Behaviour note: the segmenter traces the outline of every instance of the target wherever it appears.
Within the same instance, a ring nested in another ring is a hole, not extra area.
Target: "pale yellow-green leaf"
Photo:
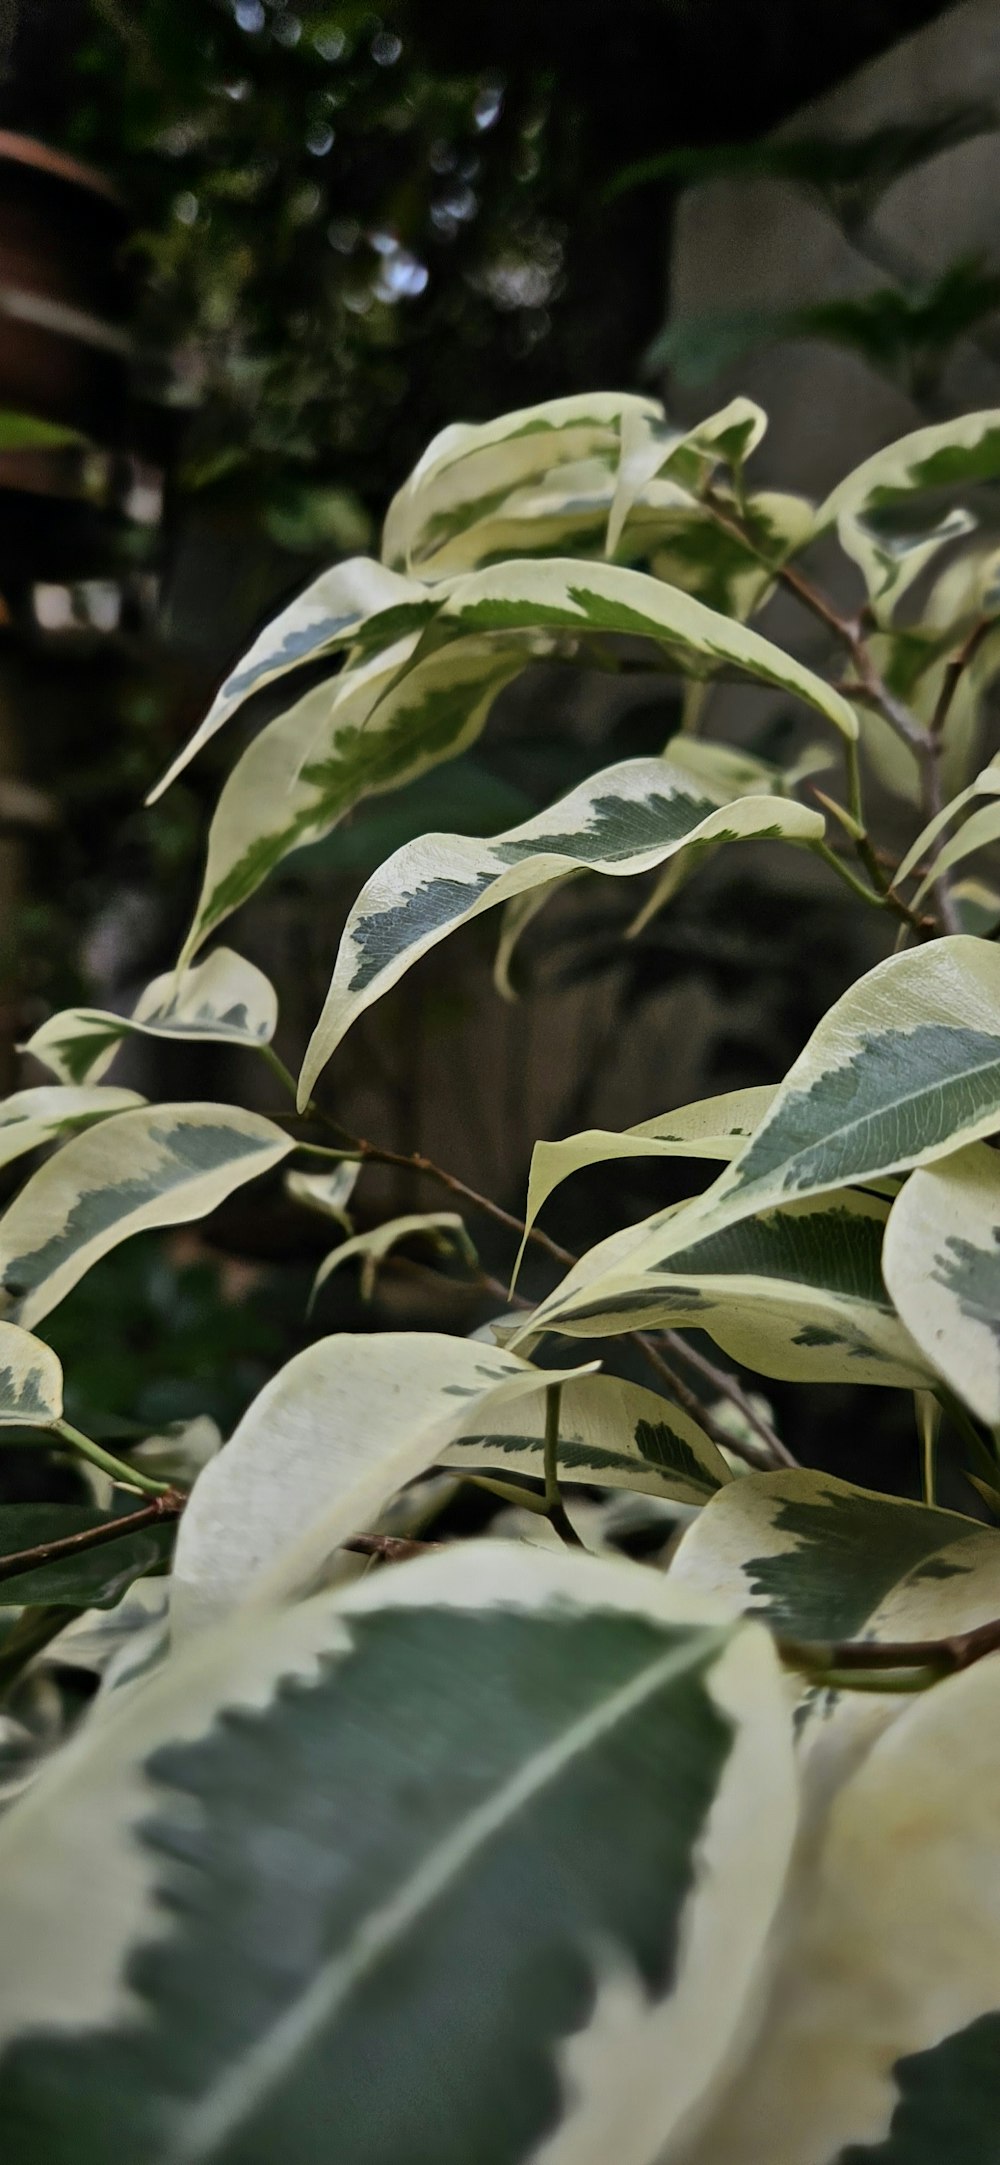
[[[996,2057],[1000,2023],[1000,1731],[996,1719],[997,1663],[994,1657],[910,1700],[833,1803],[829,1825],[814,1872],[794,1878],[777,1939],[781,1955],[743,2064],[696,2140],[670,2150],[671,2165],[882,2165],[987,2165],[996,2149]]]
[[[27,1153],[124,1110],[142,1106],[145,1101],[139,1093],[113,1087],[78,1087],[57,1085],[39,1085],[16,1093],[0,1102],[0,1168]]]
[[[534,1343],[543,1332],[590,1336],[663,1328],[706,1330],[733,1360],[779,1379],[911,1386],[926,1380],[929,1371],[921,1350],[901,1324],[886,1293],[879,1265],[886,1204],[876,1197],[851,1191],[829,1198],[812,1199],[698,1236],[691,1207],[674,1207],[590,1250],[524,1323],[522,1336]]]
[[[519,996],[512,975],[514,955],[524,932],[545,907],[557,891],[582,875],[576,872],[561,873],[535,889],[528,889],[512,897],[502,906],[501,927],[493,963],[493,981],[496,991],[507,1001],[514,1002]]]
[[[808,1468],[746,1474],[709,1502],[685,1532],[670,1569],[678,1584],[720,1603],[730,1615],[754,1615],[784,1638],[825,1643],[858,1638],[892,1642],[940,1637],[970,1629],[1000,1614],[1000,1531],[960,1514],[874,1492]],[[860,1691],[811,1683],[800,1675],[796,1731],[808,1813],[814,1827],[822,1818],[830,1797],[906,1701],[893,1691]]]
[[[330,1218],[341,1224],[349,1234],[353,1229],[348,1207],[361,1170],[360,1163],[347,1159],[326,1172],[310,1173],[296,1169],[286,1173],[284,1179],[285,1189],[291,1200],[321,1216]]]
[[[708,1192],[684,1207],[684,1235],[691,1243],[719,1227],[801,1197],[872,1182],[944,1156],[964,1144],[1000,1131],[1000,954],[992,944],[967,935],[953,935],[887,959],[857,981],[827,1013],[784,1080],[757,1131]]]
[[[948,839],[934,857],[931,867],[916,889],[913,898],[914,907],[919,906],[937,880],[979,849],[988,847],[1000,839],[1000,802],[986,804],[970,815],[956,834]]]
[[[205,1467],[184,1514],[174,1560],[172,1619],[177,1630],[201,1626],[242,1601],[279,1598],[306,1590],[346,1538],[371,1526],[397,1491],[436,1462],[465,1427],[524,1394],[541,1391],[574,1371],[537,1370],[514,1354],[437,1333],[385,1333],[356,1335],[342,1333],[316,1342],[290,1360],[255,1398],[225,1448]]]
[[[557,1464],[564,1481],[640,1492],[698,1506],[732,1478],[724,1458],[696,1421],[682,1409],[645,1388],[611,1376],[589,1375],[561,1386]],[[544,1400],[533,1396],[504,1407],[488,1426],[479,1421],[445,1451],[442,1462],[448,1467],[490,1470],[518,1478],[542,1479],[546,1410]]]
[[[939,1374],[980,1419],[992,1426],[1000,1424],[1000,1156],[984,1144],[975,1144],[912,1174],[893,1206],[886,1235],[884,1259],[885,1280],[898,1311]]]
[[[61,1418],[63,1407],[63,1377],[60,1362],[49,1346],[25,1330],[10,1322],[0,1322],[0,1427],[39,1427],[45,1429]]]
[[[648,484],[664,471],[690,486],[703,486],[720,460],[739,469],[766,432],[767,420],[762,410],[747,398],[737,397],[718,413],[681,435],[670,429],[664,418],[644,411],[636,405],[622,414],[621,447],[605,544],[605,555],[614,556],[631,511]]]
[[[649,639],[660,645],[683,671],[698,675],[731,666],[813,707],[851,741],[858,736],[858,717],[847,698],[759,633],[732,620],[687,593],[639,571],[619,566],[554,558],[540,561],[511,561],[451,582],[431,631],[434,641],[453,633],[564,631],[578,635],[620,633]]]
[[[244,1612],[181,1650],[137,1687],[119,1689],[0,1823],[0,1883],[7,1964],[0,1985],[0,2099],[9,2140],[100,2150],[102,2128],[127,2129],[127,2165],[205,2165],[226,2153],[293,2153],[308,2098],[307,2139],[359,2156],[370,2131],[374,2073],[387,2156],[442,2156],[462,2096],[463,2159],[480,2159],[501,2131],[505,2159],[549,2165],[658,2165],[671,2130],[688,2126],[764,1984],[767,1945],[794,1838],[796,1801],[787,1699],[772,1648],[757,1627],[717,1627],[713,1610],[634,1564],[488,1542],[456,1548],[277,1612]],[[202,1917],[222,1900],[262,1926],[243,1938],[224,2001],[204,1990],[204,1954],[193,1913],[172,1898],[195,1872]],[[550,1975],[553,1962],[581,1979],[572,2006],[550,1997],[530,2020],[523,1979]],[[400,2072],[391,2041],[430,2011],[435,2048]],[[365,1769],[363,1810],[342,1810],[358,1760]],[[470,1904],[483,1967],[460,1944]],[[162,1953],[170,1954],[170,1992],[151,1981]],[[356,2019],[367,2041],[362,2065],[350,2044]],[[469,1734],[477,1751],[455,1752],[455,1736]],[[512,2060],[528,2079],[510,2090]],[[231,1809],[249,1838],[233,1840]]]
[[[72,1009],[53,1016],[36,1031],[24,1050],[53,1070],[65,1084],[94,1083],[105,1073],[125,1037],[135,1034],[174,1039],[215,1041],[256,1049],[271,1042],[277,1022],[277,1001],[274,989],[261,970],[229,949],[220,946],[196,966],[156,978],[147,986],[129,1017],[87,1008]]]
[[[530,1165],[525,1216],[526,1228],[513,1274],[515,1283],[529,1233],[546,1201],[560,1183],[578,1170],[619,1159],[681,1156],[728,1162],[756,1128],[773,1099],[776,1086],[768,1085],[725,1093],[689,1104],[620,1132],[597,1129],[587,1130],[554,1142],[541,1141],[535,1144]]]
[[[467,748],[481,732],[497,694],[526,664],[524,642],[467,639],[431,653],[415,666],[416,642],[413,635],[348,669],[333,685],[322,685],[259,734],[236,765],[223,790],[211,825],[202,890],[184,952],[189,957],[221,921],[247,899],[289,852],[326,835],[363,798],[397,787]]]
[[[620,879],[650,870],[683,848],[713,841],[779,837],[798,842],[816,841],[823,833],[822,815],[778,797],[741,797],[720,805],[719,794],[661,761],[635,760],[592,776],[552,807],[489,841],[457,835],[426,835],[403,847],[371,878],[348,916],[326,1002],[307,1051],[300,1079],[300,1106],[305,1104],[322,1069],[353,1022],[431,948],[459,926],[514,896],[548,884],[562,871],[587,869]]]
[[[148,798],[154,802],[239,707],[252,695],[298,667],[349,648],[369,625],[383,618],[387,625],[380,644],[390,635],[395,638],[429,618],[435,605],[427,590],[373,560],[359,556],[339,564],[321,574],[263,629],[223,684],[204,721]]]
[[[362,1298],[370,1299],[374,1291],[379,1267],[397,1245],[415,1238],[426,1240],[434,1253],[442,1255],[454,1254],[474,1266],[477,1260],[476,1252],[460,1215],[452,1212],[424,1212],[399,1216],[346,1240],[326,1257],[316,1273],[310,1298],[310,1307],[333,1272],[349,1260],[361,1263],[360,1279]]]
[[[515,491],[557,481],[560,468],[598,459],[613,472],[618,464],[623,416],[639,413],[662,422],[663,410],[657,402],[631,394],[576,394],[508,413],[484,424],[453,424],[435,437],[390,505],[383,532],[383,561],[402,570],[433,573],[448,542],[497,515],[502,521],[506,501]]]
[[[870,456],[835,487],[817,512],[816,531],[835,525],[852,540],[858,521],[877,521],[920,492],[966,487],[1000,477],[1000,410],[984,410],[920,428]]]
[[[900,862],[893,884],[897,887],[914,872],[943,829],[948,825],[979,796],[1000,796],[1000,764],[991,762],[974,780],[957,794],[922,828],[915,841]]]
[[[296,1146],[271,1121],[233,1106],[184,1102],[137,1109],[117,1114],[73,1139],[34,1173],[0,1219],[0,1283],[10,1319],[29,1326],[48,1313],[102,1255],[126,1238],[151,1227],[188,1222],[209,1214],[238,1186],[275,1166]]]

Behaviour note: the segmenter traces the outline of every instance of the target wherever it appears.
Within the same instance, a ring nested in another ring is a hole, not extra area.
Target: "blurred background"
[[[261,622],[329,561],[377,547],[386,502],[436,429],[583,388],[650,389],[687,421],[745,390],[771,414],[755,481],[819,494],[868,452],[926,419],[1000,401],[1000,15],[993,1],[581,0],[331,4],[331,0],[0,0],[0,1066],[4,1091],[35,1080],[15,1048],[48,1013],[79,999],[127,1012],[147,979],[172,964],[194,898],[206,821],[236,740],[219,739],[151,811],[141,801]],[[492,990],[492,918],[430,956],[354,1033],[325,1079],[326,1104],[350,1127],[400,1152],[424,1151],[518,1212],[534,1138],[643,1120],[699,1095],[779,1077],[828,1003],[873,956],[869,927],[813,860],[760,848],[728,852],[626,947],[620,937],[635,900],[611,882],[575,885],[518,949],[515,1005]],[[273,1367],[312,1334],[338,1327],[475,1327],[491,1307],[461,1268],[426,1268],[417,1251],[383,1274],[370,1304],[345,1269],[307,1318],[308,1286],[331,1232],[294,1210],[278,1183],[238,1199],[196,1234],[134,1242],[93,1272],[44,1327],[72,1376],[73,1418],[95,1435],[208,1413],[226,1430]],[[281,1056],[295,1068],[325,990],[345,911],[366,874],[397,844],[430,827],[489,833],[529,814],[599,763],[661,749],[680,712],[673,685],[549,665],[505,693],[477,750],[400,796],[375,799],[333,836],[289,860],[225,935],[278,985]],[[871,1423],[885,1485],[908,1485],[913,1444],[906,1408],[774,1386],[774,1403],[796,1454],[871,1480]],[[248,1057],[148,1044],[121,1056],[114,1077],[161,1097],[224,1095],[269,1109],[276,1086]],[[678,1172],[631,1163],[569,1183],[545,1222],[574,1248],[684,1192]],[[774,697],[720,685],[709,726],[773,753],[787,724]],[[442,1200],[414,1174],[374,1172],[358,1187],[357,1222]],[[776,600],[766,628],[822,666],[815,630]],[[486,1218],[470,1224],[486,1270],[506,1276],[511,1246]],[[4,441],[4,415],[20,416],[16,450]]]

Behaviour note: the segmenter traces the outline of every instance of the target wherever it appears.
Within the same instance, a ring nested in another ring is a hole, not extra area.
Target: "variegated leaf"
[[[525,1229],[514,1272],[515,1283],[530,1232],[544,1204],[559,1185],[577,1171],[619,1159],[681,1156],[728,1162],[758,1126],[774,1098],[776,1085],[753,1087],[700,1100],[620,1132],[597,1129],[586,1130],[555,1142],[538,1141],[532,1151],[525,1215]]]
[[[346,560],[323,573],[266,626],[224,682],[204,721],[152,792],[148,801],[155,801],[227,720],[252,696],[285,675],[327,656],[333,661],[368,632],[382,646],[423,625],[433,614],[436,604],[426,589],[369,558]]]
[[[655,2165],[679,2124],[689,2125],[762,1982],[764,1949],[783,1883],[796,1817],[787,1700],[769,1641],[755,1626],[717,1628],[712,1613],[651,1572],[620,1562],[482,1542],[382,1573],[340,1595],[232,1620],[117,1695],[0,1822],[0,1909],[6,1957],[0,1984],[0,2112],[12,2154],[48,2165],[192,2165],[279,2157],[295,2165],[335,2151],[358,2165],[440,2164]]]
[[[363,798],[400,786],[464,750],[480,734],[498,692],[526,665],[523,642],[466,639],[429,655],[417,666],[409,667],[417,647],[412,636],[345,671],[333,686],[321,685],[266,728],[251,742],[223,788],[211,826],[203,886],[182,959],[189,958],[214,928],[245,900],[291,851],[326,835]]]
[[[533,1342],[544,1332],[591,1336],[654,1328],[701,1328],[733,1359],[778,1379],[912,1386],[927,1380],[929,1369],[922,1352],[900,1321],[885,1290],[879,1263],[887,1205],[876,1197],[848,1191],[830,1198],[813,1199],[695,1236],[690,1209],[676,1206],[590,1250],[525,1322],[520,1336]]]
[[[74,1139],[32,1175],[0,1220],[0,1283],[11,1319],[29,1326],[48,1313],[99,1258],[124,1239],[150,1227],[187,1222],[209,1214],[236,1188],[279,1163],[296,1146],[271,1121],[241,1109],[217,1104],[178,1103],[120,1113]]]
[[[44,1023],[24,1048],[68,1084],[94,1083],[105,1073],[125,1036],[134,1034],[184,1040],[206,1040],[257,1048],[270,1042],[277,1024],[277,1001],[273,987],[261,970],[229,949],[220,946],[193,968],[155,978],[141,995],[130,1017],[84,1008],[61,1012]]]
[[[760,634],[732,620],[688,594],[639,571],[617,566],[554,558],[545,561],[515,560],[450,582],[433,625],[420,644],[424,646],[458,634],[563,632],[578,636],[620,634],[649,639],[662,647],[677,667],[694,676],[710,674],[725,666],[737,669],[814,708],[851,741],[859,735],[856,711],[842,694]]]
[[[930,868],[914,892],[913,901],[915,907],[919,905],[937,880],[977,851],[995,844],[1000,837],[1000,803],[993,801],[982,806],[967,818],[957,833],[948,839],[936,854]]]
[[[591,468],[610,473],[611,484],[600,524],[605,525],[619,459],[624,418],[634,413],[662,423],[663,409],[657,402],[631,394],[577,394],[509,413],[484,424],[453,424],[432,441],[390,506],[383,533],[383,561],[404,571],[435,577],[449,562],[449,546],[479,528],[475,560],[497,551],[491,523],[511,518],[510,498],[545,484],[551,495],[558,487],[561,470],[590,462]]]
[[[1000,954],[989,942],[957,934],[887,959],[857,981],[828,1012],[786,1077],[753,1137],[705,1196],[684,1207],[692,1241],[723,1225],[791,1200],[881,1178],[941,1158],[961,1145],[1000,1131]]]
[[[427,1242],[435,1254],[456,1256],[475,1267],[478,1256],[461,1217],[455,1212],[425,1212],[402,1215],[347,1239],[327,1256],[314,1277],[310,1306],[333,1272],[348,1261],[359,1261],[362,1298],[370,1299],[374,1291],[379,1266],[399,1243],[416,1238]]]
[[[722,1455],[691,1416],[649,1390],[612,1376],[590,1375],[561,1386],[557,1461],[560,1474],[566,1482],[637,1491],[697,1506],[733,1477]],[[516,1477],[542,1478],[546,1405],[535,1396],[505,1407],[499,1420],[486,1429],[477,1425],[448,1448],[443,1457],[444,1466],[507,1472]]]
[[[889,625],[908,591],[941,553],[974,530],[977,522],[969,512],[958,505],[914,531],[911,513],[900,518],[898,505],[890,503],[889,507],[859,512],[843,510],[838,517],[838,533],[842,545],[863,573],[876,621],[883,626]]]
[[[991,2165],[996,2156],[1000,2052],[1000,1747],[996,1717],[997,1663],[994,1657],[908,1701],[855,1776],[836,1797],[816,1871],[801,1884],[782,1931],[780,1964],[760,2012],[760,2029],[740,2071],[698,2140],[669,2153],[676,2165],[965,2165]]]
[[[176,1629],[200,1626],[241,1602],[308,1587],[344,1540],[369,1525],[402,1486],[427,1470],[474,1416],[563,1379],[565,1372],[535,1369],[515,1355],[469,1340],[428,1333],[383,1333],[372,1336],[341,1333],[311,1345],[285,1365],[255,1399],[224,1449],[207,1465],[196,1484],[182,1522],[174,1564],[172,1618]]]
[[[60,1362],[50,1347],[26,1330],[8,1322],[0,1322],[0,1426],[49,1428],[61,1418],[63,1409],[63,1376]]]
[[[321,1216],[336,1220],[349,1234],[353,1229],[348,1207],[362,1167],[359,1162],[346,1160],[325,1173],[310,1173],[294,1170],[286,1173],[284,1183],[286,1192],[292,1200]]]
[[[709,1503],[685,1532],[670,1569],[677,1584],[721,1603],[729,1615],[754,1615],[784,1638],[823,1642],[860,1638],[890,1641],[932,1638],[970,1629],[1000,1613],[1000,1532],[961,1515],[856,1487],[825,1473],[797,1469],[742,1477]],[[796,1724],[810,1814],[821,1819],[829,1797],[904,1703],[897,1693],[818,1686],[803,1682]]]
[[[836,523],[842,545],[864,573],[872,600],[883,619],[890,614],[896,600],[938,547],[967,530],[972,522],[954,514],[914,534],[912,506],[914,497],[925,491],[965,488],[1000,477],[1000,411],[991,410],[962,416],[918,430],[873,455],[835,487],[817,514],[817,532]]]
[[[601,771],[546,811],[489,841],[461,836],[424,836],[398,850],[367,884],[348,918],[324,1009],[306,1054],[300,1081],[300,1103],[305,1104],[322,1069],[357,1016],[382,996],[419,958],[454,929],[512,896],[549,883],[562,870],[585,869],[620,878],[648,871],[679,850],[723,840],[781,837],[798,842],[816,841],[823,833],[822,815],[778,797],[742,797],[720,805],[719,795],[661,761],[635,760]]]
[[[884,1263],[887,1284],[898,1311],[940,1375],[980,1418],[993,1426],[1000,1424],[1000,1156],[984,1144],[975,1144],[911,1175],[893,1207],[886,1236]]]
[[[972,782],[944,805],[942,809],[921,830],[916,839],[899,864],[893,883],[897,888],[915,871],[942,830],[949,825],[979,796],[1000,796],[1000,764],[991,762]]]
[[[142,1106],[146,1102],[139,1093],[113,1087],[64,1087],[60,1085],[42,1085],[18,1092],[0,1102],[0,1168],[19,1157],[125,1110]]]

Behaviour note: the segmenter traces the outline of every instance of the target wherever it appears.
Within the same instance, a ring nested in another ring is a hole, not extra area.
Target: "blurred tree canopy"
[[[806,20],[791,0],[585,0],[571,11],[507,0],[470,11],[447,0],[404,0],[376,9],[359,0],[37,0],[15,12],[3,117],[54,136],[116,177],[137,225],[133,251],[149,385],[188,415],[181,480],[248,503],[282,547],[321,553],[359,547],[390,490],[437,427],[594,383],[629,380],[660,321],[671,176],[638,197],[614,198],[620,170],[664,150],[759,135],[797,103],[937,11],[922,0],[815,0]]]

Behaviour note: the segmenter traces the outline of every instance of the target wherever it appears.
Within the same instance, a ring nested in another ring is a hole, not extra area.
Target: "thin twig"
[[[79,1554],[116,1541],[162,1521],[180,1517],[187,1500],[182,1491],[168,1490],[140,1510],[100,1524],[73,1535],[66,1536],[0,1557],[0,1581],[5,1581],[62,1560],[70,1560]]]
[[[667,1342],[732,1403],[742,1416],[763,1440],[770,1464],[776,1462],[793,1469],[798,1463],[764,1416],[759,1413],[735,1377],[723,1371],[676,1333],[666,1333]],[[727,1448],[734,1449],[738,1446],[722,1431]],[[704,1409],[699,1403],[698,1416],[704,1425]]]
[[[361,1532],[349,1537],[340,1544],[343,1549],[391,1563],[400,1562],[430,1553],[444,1544],[437,1542],[407,1538],[385,1534]]]
[[[996,627],[996,618],[984,618],[975,625],[961,648],[946,666],[939,695],[929,727],[929,735],[936,740],[941,738],[956,691],[962,678],[986,637]]]
[[[907,1641],[885,1641],[857,1640],[818,1642],[779,1638],[777,1644],[782,1661],[790,1667],[821,1675],[833,1670],[841,1673],[919,1670],[933,1672],[935,1677],[955,1673],[1000,1650],[1000,1618],[945,1638]]]
[[[737,1453],[757,1468],[796,1464],[769,1426],[748,1403],[737,1382],[726,1372],[697,1355],[677,1333],[666,1332],[663,1339],[672,1352],[708,1376],[719,1395],[730,1399],[760,1438],[765,1451],[756,1454],[743,1438],[735,1438],[713,1422],[710,1412],[663,1358],[645,1333],[636,1332],[629,1334],[684,1409],[690,1412],[716,1443]],[[407,1154],[388,1150],[360,1138],[348,1137],[348,1147],[340,1153],[321,1153],[332,1156],[356,1156],[363,1161],[382,1163],[420,1173],[458,1195],[516,1235],[529,1240],[564,1268],[572,1268],[580,1259],[535,1225],[531,1226],[420,1153]]]

